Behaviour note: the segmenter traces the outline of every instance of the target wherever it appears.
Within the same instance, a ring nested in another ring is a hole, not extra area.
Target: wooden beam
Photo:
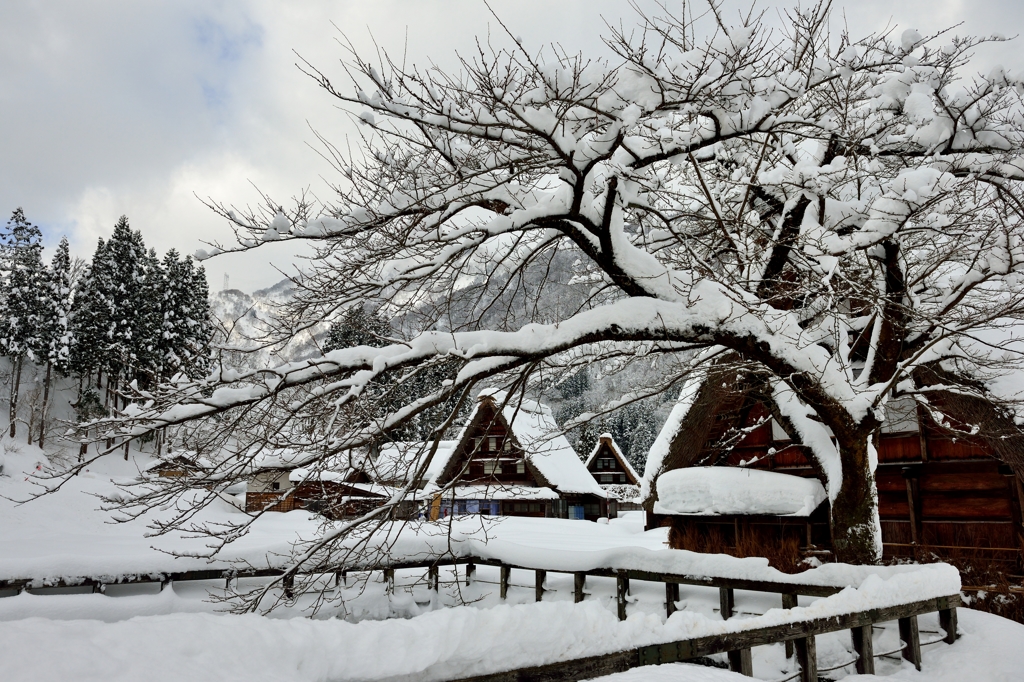
[[[471,560],[466,563],[465,579],[467,588],[471,583],[473,574],[475,573],[476,566],[474,562]]]
[[[542,601],[544,590],[545,592],[544,585],[546,578],[546,570],[537,569],[535,572],[535,601],[538,602]]]
[[[858,657],[856,664],[856,672],[859,674],[875,674],[873,647],[872,630],[872,625],[863,625],[851,629],[851,633],[854,650]]]
[[[680,599],[678,583],[665,583],[666,593],[666,614],[668,618],[677,610],[676,603]]]
[[[584,591],[586,579],[586,572],[574,572],[574,603],[578,603],[583,602],[585,596]]]
[[[626,571],[620,571],[616,579],[617,611],[618,618],[621,622],[626,619],[627,615],[626,611],[628,587],[628,575]]]
[[[800,682],[818,682],[817,669],[815,635],[806,637],[795,640],[796,655],[800,666]]]
[[[911,531],[912,543],[915,547],[920,545],[921,541],[918,529],[918,518],[915,489],[915,480],[907,476],[905,482]]]
[[[900,638],[904,645],[902,653],[903,658],[913,664],[919,672],[921,669],[921,651],[919,630],[916,614],[898,619]]]
[[[957,610],[955,606],[953,607],[939,610],[939,616],[940,626],[945,632],[944,641],[949,644],[953,644],[958,638],[958,629]]]
[[[511,567],[503,564],[500,568],[500,600],[506,600],[508,591]]]
[[[729,667],[730,671],[753,678],[751,648],[744,648],[728,652]]]
[[[734,599],[734,591],[732,588],[724,587],[719,588],[720,596],[720,612],[723,620],[727,620],[733,615],[735,606]]]

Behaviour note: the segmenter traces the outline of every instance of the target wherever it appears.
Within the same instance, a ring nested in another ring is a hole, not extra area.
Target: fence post
[[[506,600],[508,591],[511,567],[503,564],[500,567],[500,600]]]
[[[537,569],[535,572],[535,601],[538,602],[542,601],[544,591],[544,584],[546,577],[546,570]]]
[[[579,603],[584,601],[584,590],[586,578],[586,572],[576,572],[574,575],[574,603]]]
[[[945,642],[951,644],[955,642],[958,637],[957,630],[958,625],[957,616],[957,610],[955,606],[947,609],[939,609],[939,615],[940,627],[944,630],[946,634],[944,638]]]
[[[466,565],[466,570],[465,574],[466,586],[470,586],[472,577],[475,572],[476,567],[474,562],[470,561]]]
[[[428,588],[436,592],[439,590],[439,568],[436,564],[430,566],[428,569]]]
[[[921,657],[920,638],[918,624],[916,616],[911,616],[907,618],[902,618],[898,620],[900,637],[904,645],[902,654],[904,659],[912,663],[919,672],[921,669]]]
[[[872,625],[869,624],[851,629],[851,633],[853,646],[858,658],[856,662],[856,672],[859,674],[875,674],[872,633]]]
[[[720,612],[723,620],[729,619],[733,615],[734,609],[734,591],[732,588],[720,587]]]
[[[395,585],[395,570],[392,568],[387,568],[383,570],[385,582],[385,590],[386,594],[393,594]]]
[[[628,574],[624,569],[617,571],[617,606],[618,618],[620,621],[625,620],[627,616],[626,611],[626,598],[628,591]]]
[[[813,635],[795,640],[795,645],[796,653],[801,672],[800,678],[801,682],[818,682],[817,670],[815,637]]]
[[[676,603],[679,599],[679,583],[665,582],[666,592],[666,612],[668,618],[677,610]]]
[[[784,593],[781,595],[782,599],[782,609],[791,609],[797,607],[798,603],[798,595],[793,593]],[[787,660],[791,658],[794,654],[794,645],[792,640],[785,640],[785,652]]]
[[[730,671],[735,672],[748,677],[753,677],[751,651],[750,647],[728,652],[729,667]]]
[[[283,594],[286,599],[292,599],[294,596],[294,573],[288,573],[284,575],[282,582]]]

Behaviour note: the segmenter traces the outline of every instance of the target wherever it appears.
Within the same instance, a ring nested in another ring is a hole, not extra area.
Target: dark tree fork
[[[218,483],[240,475],[255,443],[307,447],[310,466],[324,465],[333,454],[373,444],[383,433],[486,382],[532,391],[595,362],[658,363],[661,380],[609,399],[608,409],[682,386],[693,377],[717,376],[761,392],[791,437],[809,447],[831,499],[834,548],[842,562],[874,562],[880,557],[872,443],[886,400],[895,392],[912,393],[926,404],[930,390],[952,390],[990,407],[986,415],[1014,434],[1010,397],[989,392],[986,379],[1003,375],[1014,362],[1007,332],[1024,313],[1021,181],[1024,175],[1020,82],[1002,70],[967,78],[968,55],[983,39],[906,32],[861,38],[828,33],[829,3],[791,11],[785,34],[767,32],[755,10],[731,26],[712,1],[701,20],[640,16],[637,32],[610,30],[607,61],[553,51],[538,56],[510,37],[505,49],[486,44],[454,74],[396,64],[383,52],[375,64],[352,52],[346,71],[351,88],[307,64],[301,67],[364,127],[363,148],[350,158],[322,136],[325,157],[336,170],[335,196],[322,204],[301,197],[288,210],[267,196],[263,207],[241,209],[210,202],[235,227],[239,251],[293,238],[309,240],[318,250],[278,328],[280,342],[356,304],[374,303],[403,324],[386,346],[349,348],[268,370],[215,373],[208,381],[153,390],[147,408],[91,426],[118,438],[220,415],[219,434],[244,423],[257,426],[210,476]],[[569,282],[587,284],[569,308],[537,306],[528,321],[452,315],[455,305],[492,314],[506,288],[527,282],[536,301]],[[374,420],[372,385],[441,367],[449,378]],[[706,381],[692,408],[700,412],[721,387]],[[574,254],[571,273],[550,268],[556,254]]]

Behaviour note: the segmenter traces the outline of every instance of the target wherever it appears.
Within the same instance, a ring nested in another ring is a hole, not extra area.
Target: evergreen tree
[[[109,292],[113,285],[110,280],[112,273],[105,242],[101,237],[89,266],[82,278],[75,297],[71,318],[71,369],[83,377],[89,377],[93,372],[97,372],[97,389],[100,389],[100,375],[107,367],[108,331],[112,314]]]
[[[18,208],[14,212],[0,238],[3,251],[3,278],[2,287],[4,295],[3,314],[0,320],[0,350],[11,359],[13,372],[10,397],[10,437],[16,436],[16,420],[23,360],[27,356],[34,361],[36,351],[40,348],[39,321],[42,316],[42,297],[40,292],[43,273],[41,233],[38,227],[28,222],[22,209]]]
[[[129,367],[126,380],[136,380],[139,386],[147,387],[156,382],[161,373],[162,363],[160,348],[162,329],[163,300],[165,295],[165,273],[154,249],[150,249],[143,257],[143,273],[134,301],[133,309],[135,324],[132,339],[132,352],[133,364]],[[132,233],[139,247],[143,248],[141,233]]]
[[[187,354],[183,362],[183,367],[187,375],[197,378],[207,375],[210,370],[210,345],[214,331],[209,299],[209,288],[204,267],[195,265],[190,255],[184,258],[186,276],[189,282],[189,304],[186,314],[186,327],[188,331],[185,346]]]
[[[160,354],[164,377],[169,378],[181,372],[193,378],[205,375],[209,369],[209,345],[212,334],[207,284],[204,269],[195,267],[190,256],[180,260],[177,252],[173,249],[165,255],[163,263],[164,277],[162,327],[160,342]]]
[[[107,332],[109,385],[115,393],[123,378],[134,373],[139,363],[138,353],[146,341],[141,339],[137,326],[145,314],[145,306],[139,293],[146,283],[147,254],[140,234],[131,230],[126,216],[121,216],[106,247],[111,267],[109,289],[104,293],[108,298],[111,315]]]
[[[38,325],[39,345],[35,352],[36,361],[46,365],[38,442],[39,448],[45,445],[45,428],[53,371],[66,376],[70,369],[70,349],[72,344],[69,324],[72,300],[71,261],[67,238],[62,238],[52,259],[50,267],[44,271],[42,285],[40,289],[42,310]]]

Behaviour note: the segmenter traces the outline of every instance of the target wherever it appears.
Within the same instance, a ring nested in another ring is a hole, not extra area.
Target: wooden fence
[[[785,642],[787,658],[795,653],[800,664],[800,682],[818,682],[815,636],[849,629],[857,658],[839,667],[855,663],[858,674],[874,673],[874,659],[885,654],[873,654],[871,632],[873,624],[898,621],[902,657],[921,668],[921,645],[916,616],[937,611],[944,634],[941,641],[953,643],[957,636],[957,607],[962,603],[958,594],[889,607],[650,646],[598,656],[470,678],[462,682],[546,682],[583,680],[640,666],[698,659],[714,654],[727,653],[730,669],[752,677],[751,647]],[[499,567],[499,597],[506,600],[512,569],[534,571],[535,601],[542,601],[548,572],[574,575],[574,602],[583,602],[587,577],[615,578],[618,619],[626,619],[630,580],[664,582],[666,615],[673,615],[681,584],[719,589],[721,616],[727,620],[735,614],[735,590],[778,593],[784,609],[796,608],[798,595],[823,597],[838,593],[846,586],[804,584],[723,577],[662,573],[626,568],[604,568],[576,571],[510,564],[488,558],[467,556],[329,570],[320,567],[302,571],[303,575],[333,575],[337,585],[347,580],[348,572],[382,572],[387,591],[393,591],[396,570],[425,569],[428,588],[438,591],[440,567],[465,565],[464,579],[469,586],[479,564]],[[282,577],[282,589],[286,597],[293,596],[295,574],[278,569],[240,570],[214,569],[193,571],[123,576],[106,580],[99,578],[77,578],[46,582],[29,579],[0,579],[0,590],[31,590],[88,586],[101,593],[106,585],[160,583],[162,589],[171,582],[223,579],[227,589],[237,578]]]

